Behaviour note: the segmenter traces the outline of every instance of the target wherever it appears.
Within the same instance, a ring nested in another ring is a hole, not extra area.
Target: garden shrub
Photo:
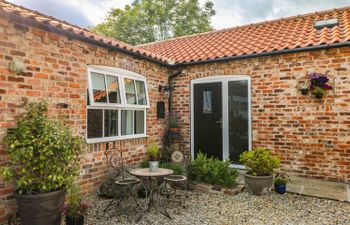
[[[267,176],[272,174],[274,170],[280,166],[280,159],[272,154],[272,151],[262,147],[258,147],[260,148],[256,148],[251,151],[247,151],[243,152],[240,156],[240,162],[244,163],[244,164],[248,169],[249,167],[249,174],[253,175],[254,176]]]
[[[191,161],[188,170],[189,179],[193,180],[221,186],[230,187],[234,185],[237,177],[237,170],[230,168],[231,163],[227,159],[226,161],[222,161],[218,159],[214,159],[213,157],[209,158],[203,153],[198,153],[196,159]]]
[[[184,173],[184,169],[182,165],[174,163],[166,162],[161,162],[159,166],[161,168],[165,168],[173,170],[175,172],[172,174],[177,175],[183,175]],[[149,161],[143,161],[140,163],[140,167],[143,168],[148,168],[149,166]]]
[[[17,127],[9,130],[3,141],[7,146],[6,151],[10,159],[4,166],[0,168],[0,175],[5,180],[13,179],[15,181],[17,192],[21,194],[30,194],[45,193],[66,188],[72,183],[74,179],[79,173],[80,166],[79,162],[84,152],[83,138],[73,134],[72,130],[61,122],[50,119],[47,114],[48,110],[48,103],[28,103],[26,106],[26,112],[17,119]]]

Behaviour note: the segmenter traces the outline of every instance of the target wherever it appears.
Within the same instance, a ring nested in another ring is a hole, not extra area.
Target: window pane
[[[121,127],[121,131],[122,135],[132,135],[133,133],[133,115],[134,115],[132,110],[122,110],[121,121],[122,125]]]
[[[244,151],[249,150],[249,122],[248,99],[248,80],[243,80],[241,81],[230,81],[228,84],[228,90],[229,94],[228,98],[229,108],[229,156],[230,160],[234,163],[239,163],[239,155]]]
[[[203,114],[211,114],[212,112],[212,91],[203,91]]]
[[[97,109],[88,109],[87,122],[87,134],[88,138],[101,138],[103,129],[102,130],[103,122],[103,110]]]
[[[104,127],[105,137],[116,136],[118,135],[118,111],[116,110],[105,110],[104,121]]]
[[[91,77],[92,87],[94,102],[107,102],[106,92],[104,76],[103,74],[91,72]]]
[[[119,87],[118,78],[114,76],[112,76],[106,75],[106,79],[108,90],[109,103],[120,103],[120,96]]]
[[[142,81],[135,80],[137,95],[138,101],[138,105],[147,105],[146,95],[145,88],[145,83]]]
[[[136,94],[134,84],[134,80],[126,78],[124,79],[125,85],[125,92],[126,100],[128,104],[137,104],[136,101]]]
[[[135,134],[141,134],[145,133],[144,130],[144,111],[135,111]]]

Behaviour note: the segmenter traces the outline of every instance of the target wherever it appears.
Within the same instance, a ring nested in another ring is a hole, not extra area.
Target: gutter
[[[210,59],[199,61],[188,62],[176,64],[176,66],[201,65],[199,64],[212,63],[223,62],[233,60],[243,59],[261,57],[268,56],[272,56],[282,54],[294,53],[306,51],[311,51],[341,47],[345,47],[350,46],[350,41],[345,42],[329,44],[320,45],[316,46],[311,46],[300,48],[281,50],[261,53],[257,53],[246,55],[233,56],[220,58]]]

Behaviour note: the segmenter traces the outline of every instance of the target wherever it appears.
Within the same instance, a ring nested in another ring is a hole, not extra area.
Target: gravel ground
[[[103,217],[101,211],[109,201],[98,197],[94,195],[90,195],[87,199],[91,205],[88,216],[85,224],[98,225],[128,224],[153,225],[187,225],[242,224],[246,225],[251,224],[257,225],[262,224],[281,224],[286,225],[293,224],[305,224],[309,225],[313,224],[322,225],[340,224],[341,225],[350,224],[350,204],[329,200],[303,196],[292,194],[279,195],[272,192],[264,196],[253,196],[245,192],[232,196],[212,194],[207,194],[196,192],[189,192],[189,197],[186,201],[186,206],[181,206],[177,203],[171,203],[166,207],[168,212],[173,219],[170,219],[153,209],[148,213],[144,214],[140,222],[136,222],[136,218],[140,211],[128,213],[133,216],[127,216],[124,211],[120,212],[116,211],[116,207],[112,207]]]

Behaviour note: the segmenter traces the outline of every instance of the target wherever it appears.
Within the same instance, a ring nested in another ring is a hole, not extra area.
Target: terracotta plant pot
[[[149,168],[151,172],[156,172],[158,170],[159,166],[159,161],[149,161]]]
[[[244,174],[244,176],[245,186],[248,191],[249,192],[254,195],[260,195],[264,194],[270,190],[273,184],[273,175],[267,176],[253,176],[248,174]]]
[[[84,225],[84,216],[76,217],[71,216],[67,215],[66,216],[66,225]]]
[[[16,193],[15,196],[22,224],[23,225],[60,225],[61,221],[61,214],[60,210],[63,206],[65,197],[65,192],[62,190],[59,191],[56,191],[48,193],[43,194],[27,195],[21,195]]]
[[[178,134],[179,132],[179,128],[178,127],[176,128],[169,128],[169,131],[168,129],[169,134]]]

